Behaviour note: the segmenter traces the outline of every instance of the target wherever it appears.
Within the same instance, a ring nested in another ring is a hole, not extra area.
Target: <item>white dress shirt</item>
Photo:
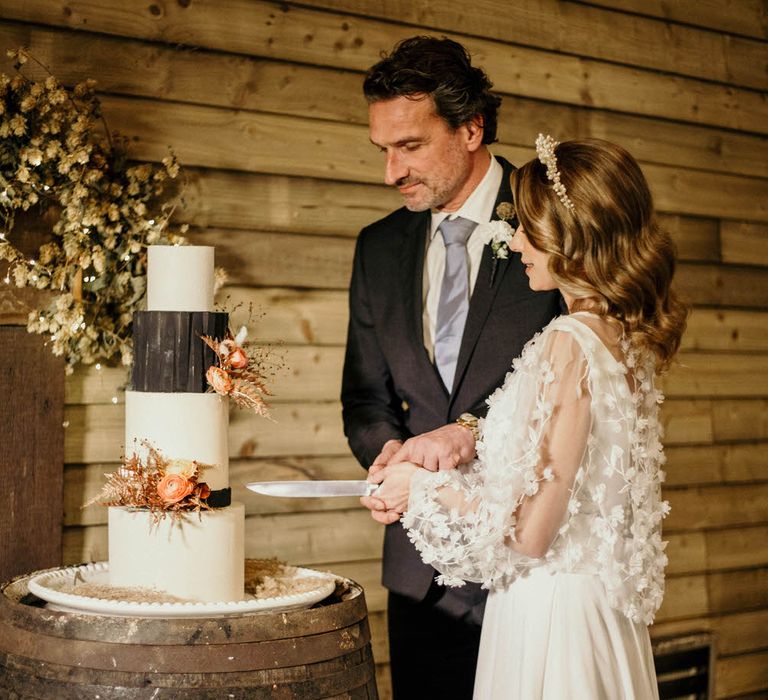
[[[432,212],[424,264],[423,283],[423,341],[431,360],[434,361],[434,340],[438,307],[445,265],[445,245],[442,235],[438,234],[438,227],[445,218],[453,219],[460,216],[480,224],[489,223],[494,212],[494,207],[503,176],[503,169],[492,155],[489,167],[482,180],[460,208],[454,212]],[[478,227],[472,233],[467,242],[467,246],[470,296],[473,291],[485,245]]]

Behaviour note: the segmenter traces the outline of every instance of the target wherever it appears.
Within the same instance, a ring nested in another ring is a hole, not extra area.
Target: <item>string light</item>
[[[95,369],[98,371],[102,370],[101,369],[101,365],[100,363],[96,363],[95,365]]]
[[[117,404],[118,402],[118,398],[117,396],[113,396],[111,400],[113,404]]]

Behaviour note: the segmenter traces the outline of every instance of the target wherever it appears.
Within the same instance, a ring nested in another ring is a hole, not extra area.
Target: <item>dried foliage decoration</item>
[[[124,457],[121,467],[115,472],[104,474],[107,481],[99,495],[84,504],[83,508],[96,503],[105,506],[123,506],[147,509],[159,520],[166,515],[179,515],[183,512],[212,510],[206,501],[211,492],[208,484],[200,480],[201,472],[208,466],[197,462],[168,459],[146,442],[147,454],[145,462],[136,454]]]
[[[146,245],[184,243],[184,239],[168,230],[168,222],[178,198],[161,199],[169,181],[177,177],[180,168],[172,153],[159,164],[129,163],[126,151],[127,141],[109,133],[102,117],[100,103],[89,80],[68,89],[24,49],[7,52],[15,61],[16,75],[0,75],[0,259],[10,263],[4,282],[53,292],[50,306],[33,311],[28,318],[28,331],[47,335],[54,355],[64,355],[68,373],[77,364],[119,358],[125,366],[131,364],[131,327],[133,315],[144,295],[146,282]],[[53,214],[52,240],[42,245],[35,257],[25,256],[13,241],[15,216],[19,210]],[[43,81],[26,77],[22,67],[31,60],[48,75]]]
[[[209,336],[202,336],[202,340],[213,350],[217,358],[217,364],[210,367],[206,374],[209,386],[220,395],[230,396],[238,407],[254,410],[260,416],[269,417],[269,406],[265,397],[271,395],[265,383],[265,376],[269,373],[272,362],[269,349],[246,341],[247,330],[243,326],[235,337],[228,329],[225,338],[220,341]]]

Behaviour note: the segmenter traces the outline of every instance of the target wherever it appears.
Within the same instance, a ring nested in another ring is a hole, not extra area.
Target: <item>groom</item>
[[[509,176],[515,168],[503,159],[490,155],[487,145],[495,141],[499,98],[490,91],[492,84],[460,44],[446,38],[416,37],[399,42],[392,53],[368,70],[363,87],[369,106],[370,139],[383,155],[386,184],[398,188],[406,206],[363,229],[357,241],[350,291],[350,317],[342,389],[344,427],[351,449],[364,468],[409,460],[430,469],[451,468],[474,457],[473,417],[485,416],[485,399],[502,381],[526,342],[560,311],[557,293],[532,293],[518,255],[496,260],[483,231],[501,203],[511,203]],[[383,583],[388,590],[388,624],[394,700],[437,698],[444,700],[471,698],[485,595],[477,583],[451,589],[435,585],[436,571],[423,563],[398,522],[386,528],[383,563]],[[393,522],[397,515],[373,512],[380,522]]]

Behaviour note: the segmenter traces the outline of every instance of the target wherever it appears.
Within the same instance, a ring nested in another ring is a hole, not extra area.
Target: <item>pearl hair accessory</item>
[[[539,133],[535,143],[539,161],[547,167],[547,177],[552,183],[552,187],[555,192],[564,206],[572,212],[575,212],[575,207],[568,195],[565,187],[560,180],[560,174],[557,168],[557,161],[555,153],[555,149],[559,142],[554,140],[551,136]]]

